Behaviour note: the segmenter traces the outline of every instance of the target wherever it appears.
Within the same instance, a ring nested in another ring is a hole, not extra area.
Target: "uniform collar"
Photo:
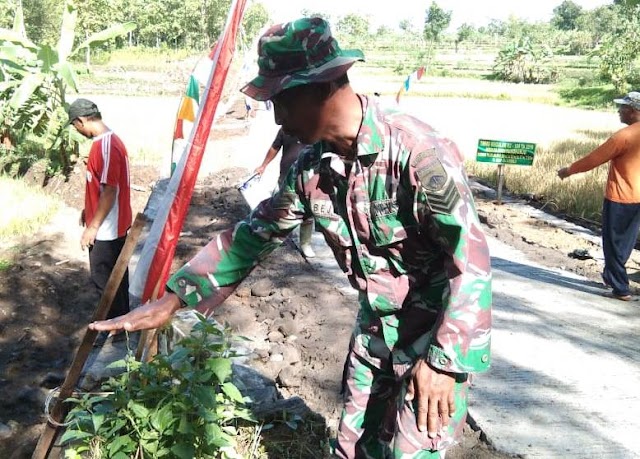
[[[385,131],[382,112],[377,102],[364,95],[357,94],[362,106],[363,118],[357,136],[356,145],[357,151],[356,155],[361,164],[365,167],[371,166],[380,152],[384,151],[384,133]],[[322,142],[321,147],[323,163],[321,170],[326,171],[329,167],[339,174],[345,177],[345,171],[344,160],[338,155],[330,151],[330,147],[326,143]]]
[[[384,150],[385,129],[384,125],[382,112],[377,102],[364,95],[358,95],[362,104],[363,118],[357,137],[357,155],[360,160],[364,164],[374,161],[378,154]]]

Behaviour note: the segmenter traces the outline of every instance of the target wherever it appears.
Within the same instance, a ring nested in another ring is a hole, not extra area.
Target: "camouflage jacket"
[[[188,306],[209,309],[219,304],[259,261],[275,249],[305,218],[312,216],[343,271],[359,294],[360,309],[352,341],[353,351],[376,366],[389,360],[406,368],[422,355],[436,368],[457,373],[485,371],[489,365],[491,314],[491,279],[488,247],[477,216],[460,154],[454,143],[442,137],[429,126],[410,116],[381,108],[368,98],[361,96],[364,118],[357,139],[357,154],[353,161],[344,161],[322,141],[305,149],[291,168],[280,190],[261,204],[243,221],[215,238],[169,280],[167,287],[178,294]]]

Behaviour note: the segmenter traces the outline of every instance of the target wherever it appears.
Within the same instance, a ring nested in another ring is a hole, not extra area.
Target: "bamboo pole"
[[[65,400],[71,396],[95,341],[98,332],[87,328],[82,341],[61,388],[58,398],[51,412],[50,417],[32,455],[32,459],[44,459],[48,457],[59,428],[58,424],[63,421],[68,409],[64,404]],[[142,230],[146,222],[146,218],[142,213],[138,213],[119,256],[109,278],[91,321],[98,321],[106,318],[118,288],[121,282]]]

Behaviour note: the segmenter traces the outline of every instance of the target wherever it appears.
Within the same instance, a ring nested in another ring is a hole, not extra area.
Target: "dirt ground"
[[[98,299],[89,281],[87,255],[79,250],[77,218],[82,202],[83,172],[78,169],[68,182],[50,182],[47,189],[63,198],[68,206],[40,233],[15,243],[2,257],[10,256],[14,264],[0,277],[0,389],[5,396],[0,409],[0,458],[29,458],[44,422],[43,407],[48,390],[61,384]],[[335,429],[340,405],[338,395],[344,355],[356,312],[353,295],[340,289],[329,279],[304,260],[291,244],[285,244],[257,268],[215,314],[240,334],[254,338],[254,367],[276,381],[284,396],[296,395],[302,398],[311,410],[323,416],[330,430]],[[565,231],[531,218],[523,211],[508,205],[497,206],[490,198],[477,196],[477,205],[487,233],[521,250],[542,265],[572,271],[599,283],[600,267],[596,261],[571,259],[568,254],[576,249],[596,250],[595,245]],[[199,182],[176,254],[175,268],[187,260],[217,232],[231,226],[249,210],[235,187],[248,174],[246,169],[229,167]],[[485,441],[478,440],[482,433],[468,427],[463,444],[451,451],[447,458],[487,458],[508,457],[492,450]],[[132,191],[134,212],[142,210],[158,172],[152,167],[132,167],[132,181],[141,191]],[[630,268],[634,288],[639,288],[638,261],[635,253]]]

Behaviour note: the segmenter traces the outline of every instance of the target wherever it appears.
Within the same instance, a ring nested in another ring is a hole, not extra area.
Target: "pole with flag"
[[[419,81],[423,76],[425,72],[425,68],[426,67],[422,66],[407,76],[400,89],[396,95],[396,103],[400,103],[400,98],[402,94],[408,92],[411,86],[414,81]]]
[[[208,80],[202,95],[191,133],[185,144],[184,151],[171,177],[164,197],[151,227],[141,254],[131,283],[130,292],[141,299],[143,304],[151,299],[163,296],[164,292],[163,286],[167,281],[179,236],[189,207],[195,184],[215,113],[221,98],[223,88],[235,49],[238,32],[247,0],[233,0],[231,6],[225,27],[211,54],[212,65]],[[182,120],[191,117],[198,99],[195,88],[191,87],[191,78],[185,97],[192,100],[181,103],[177,125],[182,129]]]

